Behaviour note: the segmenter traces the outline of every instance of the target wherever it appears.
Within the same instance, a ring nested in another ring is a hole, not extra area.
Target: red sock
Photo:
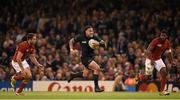
[[[160,81],[160,90],[161,92],[164,91],[165,86],[167,79],[166,81],[166,76],[161,76]]]
[[[17,93],[21,93],[27,84],[26,85],[23,81],[20,85],[19,90],[18,88]]]
[[[19,75],[14,75],[14,79],[17,80],[23,80],[25,78],[23,76]]]

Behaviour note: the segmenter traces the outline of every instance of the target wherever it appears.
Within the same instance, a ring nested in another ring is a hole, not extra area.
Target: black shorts
[[[81,61],[84,66],[88,69],[89,69],[89,65],[94,59],[94,57],[81,57]],[[90,70],[91,70],[91,69],[90,68]]]

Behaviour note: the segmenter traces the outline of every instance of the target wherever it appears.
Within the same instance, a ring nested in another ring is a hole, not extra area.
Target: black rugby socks
[[[95,75],[94,73],[93,77],[95,88],[98,87],[99,87],[98,84],[98,75]]]

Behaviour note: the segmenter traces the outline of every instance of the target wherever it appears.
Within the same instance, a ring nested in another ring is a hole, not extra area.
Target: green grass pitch
[[[180,93],[172,93],[168,96],[160,96],[159,93],[141,92],[105,92],[101,93],[87,92],[25,92],[25,95],[18,95],[18,96],[13,92],[0,92],[0,99],[7,100],[13,99],[16,100],[36,100],[34,99],[43,100],[49,100],[56,99],[65,100],[65,99],[72,100],[100,100],[104,99],[108,100],[112,100],[116,99],[116,100],[120,99],[131,100],[165,100],[176,100],[174,99],[180,100]]]

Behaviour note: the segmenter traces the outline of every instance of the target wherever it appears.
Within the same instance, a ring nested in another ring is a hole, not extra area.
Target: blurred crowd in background
[[[74,36],[78,34],[82,34],[83,27],[86,25],[91,25],[94,27],[95,31],[102,39],[108,43],[108,49],[101,48],[95,51],[96,55],[95,59],[104,71],[100,76],[100,80],[114,80],[118,75],[122,75],[122,80],[125,80],[129,77],[134,77],[135,74],[143,74],[145,70],[145,66],[144,64],[145,58],[144,53],[148,45],[154,37],[157,37],[162,29],[168,30],[169,40],[171,41],[171,45],[173,49],[174,61],[176,62],[176,66],[171,66],[171,65],[166,57],[166,54],[162,57],[167,66],[169,72],[168,79],[170,81],[180,81],[180,47],[179,43],[180,39],[180,5],[179,0],[71,0],[1,0],[0,7],[0,76],[0,80],[8,80],[15,73],[14,69],[10,66],[11,58],[16,50],[16,45],[27,33],[32,32],[37,33],[38,38],[36,46],[36,52],[38,61],[45,66],[44,67],[43,71],[38,71],[37,67],[30,63],[33,76],[33,80],[67,80],[71,71],[75,72],[84,70],[79,56],[73,56],[69,55],[68,41]],[[79,45],[76,43],[76,49],[79,49]],[[92,75],[89,75],[88,79],[92,79]],[[158,76],[153,79],[158,80]]]

